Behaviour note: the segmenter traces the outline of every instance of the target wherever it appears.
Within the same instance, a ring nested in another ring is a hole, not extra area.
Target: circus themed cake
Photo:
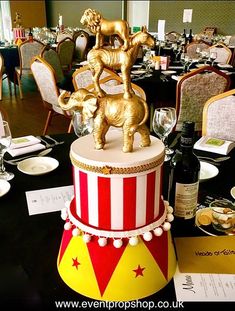
[[[58,272],[65,283],[76,292],[90,298],[107,301],[126,301],[139,299],[152,295],[168,284],[175,272],[176,266],[176,259],[170,232],[173,208],[162,198],[163,167],[165,151],[164,144],[155,137],[151,136],[145,123],[149,116],[147,104],[144,97],[134,94],[130,80],[130,74],[123,78],[123,92],[108,94],[103,91],[98,79],[93,78],[95,92],[80,88],[75,92],[70,94],[65,91],[60,94],[58,102],[63,110],[81,110],[83,120],[93,119],[93,133],[78,138],[71,144],[70,152],[73,174],[74,196],[71,201],[67,203],[61,213],[61,218],[65,221],[63,234],[57,261]],[[121,69],[119,59],[126,59],[125,64],[130,68],[135,61],[140,44],[154,45],[154,40],[145,28],[136,34],[132,38],[128,38],[128,25],[123,21],[114,21],[109,33],[111,36],[113,30],[127,41],[122,48],[102,48],[102,40],[96,43],[96,48],[91,50],[87,57],[89,65],[96,77],[100,76],[104,67]],[[106,22],[99,13],[91,9],[87,9],[81,20],[86,25],[94,16],[99,17],[99,22]],[[122,68],[124,74],[129,71]],[[102,31],[100,26],[96,31]],[[92,67],[99,62],[99,66]]]
[[[134,152],[126,154],[121,151],[122,131],[114,130],[107,133],[106,150],[95,150],[92,135],[82,137],[74,141],[71,146],[70,155],[73,167],[74,185],[74,197],[62,212],[62,218],[66,220],[64,233],[58,258],[58,269],[62,278],[71,288],[88,297],[101,300],[129,300],[142,298],[154,293],[166,285],[173,276],[175,269],[175,256],[170,234],[170,223],[173,219],[172,208],[162,199],[162,166],[164,159],[164,146],[159,139],[151,137],[151,146],[143,149],[138,146],[138,137],[134,144]],[[124,283],[130,289],[127,293]]]

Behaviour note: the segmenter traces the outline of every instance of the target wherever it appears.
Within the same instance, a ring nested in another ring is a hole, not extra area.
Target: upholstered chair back
[[[59,83],[64,80],[64,75],[60,61],[60,59],[58,53],[53,49],[45,47],[42,52],[40,56],[44,59],[51,65],[55,72],[56,76],[56,82]]]
[[[89,38],[89,34],[86,32],[82,30],[77,31],[79,32],[74,33],[73,38],[74,42],[75,40],[74,60],[78,61],[82,61],[86,60],[87,52],[88,52]]]
[[[232,53],[230,49],[222,43],[217,43],[219,44],[214,45],[209,48],[210,53],[213,52],[215,52],[217,56],[215,60],[216,62],[224,64],[228,64],[229,63],[232,56]]]
[[[66,71],[70,70],[71,69],[73,57],[74,53],[75,43],[72,39],[68,38],[63,39],[65,40],[60,41],[57,45],[57,46],[56,50],[59,56],[61,65],[63,70]]]
[[[193,42],[189,44],[186,47],[186,51],[187,55],[191,58],[199,58],[200,56],[200,54],[198,54],[197,49],[198,48],[199,48],[201,52],[202,51],[207,50],[210,46],[210,45],[204,42]]]
[[[85,88],[93,83],[92,74],[88,66],[84,66],[76,70],[73,74],[73,81],[74,89],[77,90],[80,88]],[[100,80],[108,76],[113,74],[112,70],[104,69],[101,75]]]
[[[185,75],[179,80],[177,84],[176,97],[176,103],[177,119],[176,130],[181,131],[183,122],[188,120],[195,122],[195,131],[202,131],[202,116],[203,108],[205,104],[208,99],[229,89],[230,83],[230,79],[227,75],[211,66],[205,66],[189,73]]]
[[[228,91],[221,94],[213,97],[207,101],[204,107],[203,112],[203,129],[202,134],[221,139],[235,141],[235,89]]]
[[[43,43],[34,39],[32,43],[28,40],[23,42],[19,47],[20,65],[20,66],[22,70],[26,69],[30,69],[30,65],[34,56],[40,55],[40,54],[42,50],[45,46]]]

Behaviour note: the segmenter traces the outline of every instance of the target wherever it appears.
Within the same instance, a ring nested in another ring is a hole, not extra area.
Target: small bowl
[[[222,232],[233,232],[235,228],[235,207],[232,202],[231,202],[227,200],[216,200],[211,203],[210,206],[212,209],[212,224],[215,230]]]

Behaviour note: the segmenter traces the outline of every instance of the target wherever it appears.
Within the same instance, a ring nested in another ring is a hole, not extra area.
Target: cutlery
[[[198,156],[199,159],[203,160],[207,160],[212,162],[219,163],[223,161],[225,161],[231,158],[229,157],[231,156],[223,157],[213,158],[201,156]]]
[[[45,149],[37,154],[30,155],[15,159],[9,160],[4,159],[5,162],[12,165],[16,165],[21,161],[28,158],[35,157],[45,156],[46,155],[52,151],[52,148],[47,148],[49,149]]]
[[[176,136],[169,146],[169,148],[173,148],[178,142],[179,137],[181,136],[181,132],[178,132]]]
[[[41,143],[42,141],[45,145],[47,149],[48,148],[52,147],[56,145],[63,144],[64,142],[65,141],[60,142],[56,142],[55,144],[55,142],[52,144],[49,143],[40,136],[37,136],[37,138],[41,140]]]
[[[53,141],[56,145],[62,144],[65,142],[63,141],[58,141],[49,135],[46,135],[45,137]]]

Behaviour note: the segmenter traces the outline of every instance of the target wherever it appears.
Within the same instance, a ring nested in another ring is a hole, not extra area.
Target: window
[[[12,26],[10,8],[10,1],[0,1],[0,40],[2,41],[6,40],[10,42],[11,41],[13,37],[12,32]]]

